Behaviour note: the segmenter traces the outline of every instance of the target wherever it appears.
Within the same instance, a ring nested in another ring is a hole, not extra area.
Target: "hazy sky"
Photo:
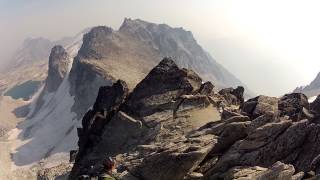
[[[107,25],[117,29],[125,17],[138,18],[157,23],[165,23],[175,27],[183,27],[187,30],[191,30],[198,41],[212,56],[245,83],[258,94],[279,95],[293,90],[296,86],[307,84],[313,79],[320,70],[320,20],[320,2],[316,0],[193,0],[57,0],[0,0],[0,62],[4,61],[12,51],[18,47],[26,37],[37,37],[41,36],[55,40],[65,36],[73,35],[85,28],[98,25]]]

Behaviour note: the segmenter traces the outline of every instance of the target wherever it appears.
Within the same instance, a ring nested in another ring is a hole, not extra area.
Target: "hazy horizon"
[[[304,1],[300,0],[294,1],[285,0],[279,1],[263,1],[245,0],[241,1],[231,0],[220,1],[216,0],[181,0],[171,1],[167,0],[159,1],[138,0],[132,1],[116,0],[98,0],[86,1],[82,0],[56,1],[40,0],[18,1],[0,0],[0,37],[2,41],[0,45],[0,64],[9,59],[10,55],[19,47],[25,38],[43,37],[52,40],[57,40],[63,37],[74,35],[85,28],[100,25],[110,26],[115,29],[119,27],[125,17],[134,19],[138,18],[150,22],[167,24],[173,27],[180,27],[192,31],[199,44],[206,50],[221,64],[256,93],[277,96],[291,91],[297,86],[309,84],[320,70],[320,64],[317,44],[320,40],[319,32],[320,28],[317,18],[320,14],[318,10],[320,4],[316,1]]]

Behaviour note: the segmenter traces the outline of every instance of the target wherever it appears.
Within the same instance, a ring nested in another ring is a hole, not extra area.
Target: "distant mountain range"
[[[12,90],[15,86],[22,85],[23,88],[25,83],[31,81],[43,84],[47,76],[48,68],[48,60],[50,53],[51,49],[57,44],[64,46],[69,51],[71,56],[75,56],[78,50],[82,44],[82,40],[83,34],[89,31],[89,28],[84,30],[72,37],[66,37],[61,39],[57,41],[51,41],[45,38],[27,38],[22,44],[16,51],[6,65],[2,68],[2,72],[0,74],[0,95],[8,91]],[[29,97],[21,97],[24,98],[29,99]]]
[[[306,86],[302,86],[298,87],[293,91],[296,92],[303,93],[309,97],[310,97],[318,96],[320,93],[320,73],[318,73],[318,74],[314,80],[308,85]]]

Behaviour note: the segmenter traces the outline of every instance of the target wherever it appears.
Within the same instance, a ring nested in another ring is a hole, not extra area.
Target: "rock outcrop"
[[[130,113],[140,117],[144,117],[155,113],[158,111],[172,110],[177,106],[177,102],[174,102],[175,100],[180,101],[184,101],[183,99],[179,100],[182,95],[191,94],[199,89],[201,85],[202,80],[197,74],[190,70],[183,69],[179,69],[172,59],[166,58],[160,62],[160,64],[153,69],[151,71],[135,88],[126,102],[126,111]]]
[[[294,93],[290,94],[287,94],[282,97],[279,102],[278,107],[280,112],[280,116],[289,116],[289,118],[296,121],[301,119],[308,118],[309,114],[309,104],[307,96],[301,93]]]
[[[316,96],[318,97],[310,104],[310,110],[312,113],[313,114],[318,117],[319,117],[320,113],[320,96]]]
[[[203,83],[201,78],[191,70],[181,69],[170,58],[165,58],[140,82],[132,92],[129,94],[124,81],[119,81],[111,87],[101,87],[95,104],[83,119],[83,128],[79,130],[79,148],[75,163],[69,179],[86,178],[97,178],[104,170],[103,160],[110,156],[116,160],[118,177],[122,179],[148,179],[157,180],[202,179],[206,180],[217,179],[251,179],[280,180],[284,179],[293,180],[313,178],[318,179],[320,171],[320,152],[319,148],[320,142],[318,135],[320,131],[317,100],[310,106],[305,95],[298,93],[287,94],[280,98],[261,96],[243,102],[243,87],[225,89],[217,93],[213,92],[213,84],[209,82]],[[209,112],[215,112],[218,118],[214,119],[214,114]]]
[[[251,117],[252,118],[256,118],[264,114],[269,113],[273,114],[273,115],[277,116],[278,112],[278,98],[272,97],[262,96],[260,96],[250,99],[244,103],[241,107],[241,112]]]
[[[103,132],[104,127],[117,112],[120,106],[124,101],[128,93],[128,89],[126,84],[124,81],[118,80],[113,86],[109,87],[108,86],[100,88],[97,98],[92,110],[88,111],[85,115],[82,122],[83,129],[78,129],[79,141],[78,146],[79,144],[79,151],[78,155],[79,157],[86,153],[85,150],[93,145],[98,141],[101,136]]]
[[[251,167],[244,166],[236,167],[233,168],[228,171],[225,176],[224,179],[229,180],[243,180],[247,179],[254,180],[273,180],[278,179],[285,180],[283,179],[290,180],[298,180],[303,178],[304,174],[305,173],[298,173],[294,175],[295,171],[294,166],[285,164],[278,161],[273,165],[270,168],[270,169],[257,166]]]
[[[49,62],[48,75],[45,88],[49,93],[52,92],[56,91],[62,82],[64,78],[69,71],[69,65],[71,62],[71,58],[63,47],[59,45],[58,45],[52,48],[49,58]]]

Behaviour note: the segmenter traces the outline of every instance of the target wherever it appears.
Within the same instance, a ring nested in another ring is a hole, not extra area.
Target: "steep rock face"
[[[197,42],[190,31],[187,31],[182,28],[173,28],[165,24],[156,24],[137,19],[138,20],[125,19],[119,30],[121,33],[131,37],[136,37],[139,41],[143,41],[146,43],[162,57],[174,57],[175,63],[180,67],[191,69],[200,75],[203,79],[215,82],[215,85],[221,88],[224,87],[230,87],[240,85],[244,86],[239,80],[230,73],[212,58]],[[157,63],[160,61],[159,57]]]
[[[81,118],[87,109],[92,105],[97,94],[100,86],[106,86],[110,85],[114,82],[114,78],[103,73],[101,69],[95,66],[85,62],[81,63],[74,62],[69,77],[69,81],[71,85],[70,90],[70,94],[75,97],[75,102],[72,108],[72,112],[76,112],[78,118]],[[77,56],[74,60],[77,61]],[[76,72],[73,70],[76,69]]]
[[[105,73],[104,73],[103,69],[95,65],[88,63],[84,59],[97,59],[102,58],[103,49],[101,50],[104,45],[100,42],[106,42],[109,34],[112,32],[112,28],[101,27],[97,27],[92,29],[89,33],[85,34],[83,38],[83,43],[77,55],[74,60],[69,79],[71,86],[70,93],[75,96],[75,104],[72,109],[81,117],[84,112],[90,107],[94,100],[96,96],[98,91],[98,87],[112,84],[113,78]]]
[[[83,44],[79,51],[78,56],[79,56],[86,59],[101,59],[106,55],[112,53],[114,43],[112,42],[113,30],[112,28],[101,26],[100,26],[93,28],[90,32],[90,33],[85,34],[83,38]]]
[[[46,82],[46,89],[48,92],[52,92],[57,90],[64,78],[67,73],[68,73],[69,69],[69,63],[71,63],[70,57],[66,51],[62,46],[58,45],[59,46],[54,46],[51,51],[49,58],[49,62],[48,75]]]
[[[114,30],[108,27],[100,26],[94,28],[84,36],[84,42],[75,60],[71,71],[70,80],[72,85],[71,90],[71,94],[75,96],[76,103],[73,109],[81,117],[86,110],[93,104],[98,91],[98,87],[112,84],[117,79],[122,79],[126,81],[131,91],[163,57],[174,57],[174,61],[179,67],[191,69],[202,76],[206,80],[214,81],[216,86],[220,88],[228,86],[242,85],[243,84],[227,71],[207,54],[196,41],[190,32],[180,28],[173,28],[164,24],[156,24],[138,20],[125,19],[119,30]],[[85,88],[82,84],[86,84]],[[85,97],[80,99],[79,97]]]
[[[72,59],[75,53],[74,51],[77,50],[77,45],[82,42],[76,42],[73,44],[71,44],[67,46],[67,51],[63,46],[59,45],[54,46],[51,50],[50,56],[49,57],[48,66],[47,79],[46,77],[44,88],[36,99],[34,103],[34,108],[32,108],[28,118],[33,118],[38,112],[38,111],[45,102],[47,100],[43,99],[50,94],[54,94],[57,93],[58,89],[67,75],[68,75],[71,67],[69,66],[71,65],[73,60]]]
[[[153,49],[156,49],[160,55],[160,57],[164,57],[169,56],[175,58],[175,62],[178,66],[187,68],[192,69],[198,73],[203,75],[205,74],[209,75],[213,72],[217,82],[219,78],[222,78],[217,69],[211,69],[213,64],[209,61],[211,60],[194,38],[191,32],[187,31],[182,28],[172,28],[165,24],[159,24],[149,23],[141,20],[137,20],[125,19],[119,30],[120,32],[129,36],[135,37],[141,41],[145,41],[151,45]]]
[[[123,81],[119,80],[110,87],[108,86],[100,88],[97,98],[92,110],[88,111],[85,115],[82,122],[83,129],[78,129],[79,141],[78,146],[79,144],[79,156],[85,153],[85,149],[86,149],[96,143],[99,138],[103,132],[104,126],[108,123],[108,119],[114,116],[125,99],[128,93],[128,89],[126,83]]]

